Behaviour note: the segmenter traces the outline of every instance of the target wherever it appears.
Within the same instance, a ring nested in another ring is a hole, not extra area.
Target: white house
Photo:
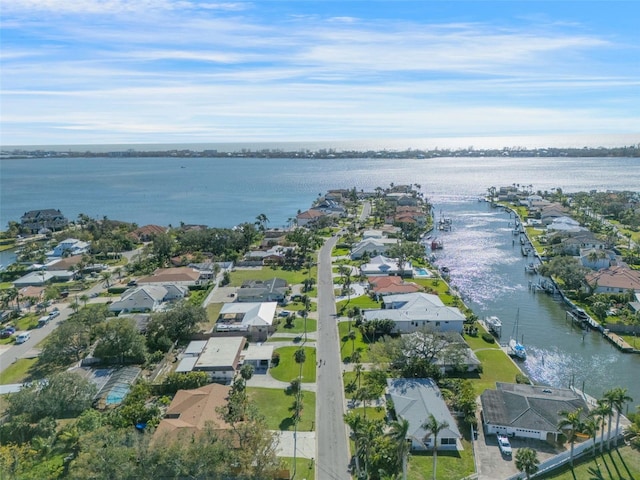
[[[434,448],[434,436],[422,426],[432,414],[439,423],[447,422],[448,426],[439,432],[437,438],[437,448],[447,450],[457,450],[459,441],[462,437],[438,387],[434,380],[427,378],[412,379],[408,378],[389,378],[387,382],[388,395],[392,400],[397,417],[405,419],[410,423],[407,433],[407,440],[411,441],[411,450],[424,450]]]
[[[268,334],[273,332],[275,328],[273,323],[277,306],[277,302],[263,302],[259,303],[253,302],[242,303],[238,302],[225,303],[220,312],[216,325],[215,330],[219,332],[231,331],[250,332],[256,341],[261,341],[266,340]]]
[[[385,254],[389,248],[395,245],[398,243],[397,239],[381,238],[374,238],[370,237],[363,240],[353,247],[350,256],[352,260],[361,259],[366,253],[370,257]]]
[[[47,253],[47,256],[52,257],[61,257],[66,256],[81,255],[88,252],[91,244],[73,238],[69,238],[59,243],[56,247],[55,246],[53,251]]]
[[[390,319],[396,323],[396,331],[400,333],[412,333],[424,327],[443,332],[451,331],[461,333],[463,332],[465,317],[457,307],[446,307],[437,295],[418,292],[405,294],[383,296],[383,309],[375,310],[365,310],[363,314],[366,321]]]
[[[370,260],[370,262],[360,266],[360,270],[363,275],[370,276],[386,276],[393,275],[407,277],[411,277],[413,274],[413,268],[410,261],[406,261],[402,268],[401,267],[396,259],[389,258],[382,255],[378,255]]]
[[[549,441],[550,443],[557,442],[560,432],[557,426],[562,417],[560,412],[565,411],[571,412],[581,408],[584,419],[590,410],[582,397],[570,389],[550,387],[539,385],[512,384],[497,382],[495,390],[486,389],[481,395],[482,415],[485,434],[503,434]]]
[[[246,340],[244,337],[215,337],[209,339],[194,365],[193,370],[206,372],[212,380],[228,382],[232,381],[235,376]]]

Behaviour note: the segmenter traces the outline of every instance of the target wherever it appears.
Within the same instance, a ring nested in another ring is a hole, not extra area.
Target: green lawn
[[[411,281],[425,288],[426,292],[438,295],[439,297],[445,305],[450,306],[459,302],[458,297],[451,295],[449,285],[443,279],[427,279],[413,278]]]
[[[303,302],[294,301],[287,304],[285,308],[287,310],[294,311],[298,311],[302,310],[306,307]],[[317,298],[317,290],[313,289],[306,293],[310,298]],[[314,301],[310,301],[309,310],[313,312],[317,311],[317,305]]]
[[[475,472],[475,467],[472,448],[470,442],[466,440],[462,440],[464,450],[459,452],[445,451],[438,451],[437,458],[437,479],[442,480],[461,479]],[[409,457],[407,478],[410,480],[431,480],[433,477],[433,456],[431,451],[427,452],[413,452]]]
[[[521,372],[511,359],[501,350],[486,350],[475,352],[478,358],[482,363],[483,373],[480,374],[479,378],[470,377],[474,384],[475,390],[479,396],[485,389],[496,389],[496,382],[500,382],[515,383],[516,375]]]
[[[291,328],[287,328],[285,324],[286,319],[282,318],[276,330],[277,333],[304,333],[305,321],[303,318],[296,316],[296,317]],[[306,326],[307,332],[315,332],[317,329],[317,319],[306,318]]]
[[[290,471],[291,479],[302,480],[315,480],[315,461],[311,459],[300,458],[296,458],[296,462],[295,477],[294,474],[293,461],[293,457],[281,457],[289,469]]]
[[[605,480],[634,480],[640,478],[640,451],[631,447],[625,446],[611,452],[606,452],[602,455],[597,455],[595,459],[588,455],[580,461],[576,461],[573,471],[567,466],[552,473],[546,474],[539,478],[558,480],[578,480],[582,479]]]
[[[381,309],[381,303],[374,300],[368,295],[361,295],[363,296],[353,297],[349,300],[343,300],[336,303],[336,308],[337,312],[341,312],[341,310],[350,308],[358,306],[361,309]]]
[[[268,429],[275,430],[292,431],[294,428],[293,421],[291,417],[292,413],[290,409],[293,404],[295,399],[293,395],[288,395],[284,390],[249,387],[247,389],[249,396],[255,403],[260,413],[265,417]],[[303,391],[303,409],[302,416],[298,424],[298,431],[313,431],[315,428],[315,410],[316,396],[314,392]]]
[[[374,407],[368,406],[366,409],[366,415],[365,412],[365,408],[361,407],[352,409],[351,411],[360,416],[365,417],[365,415],[367,419],[385,419],[386,415],[386,409],[383,407]]]
[[[299,372],[299,366],[294,359],[294,352],[300,348],[304,348],[306,356],[306,360],[303,364],[302,373],[302,383],[314,383],[316,380],[316,349],[312,347],[307,347],[287,346],[274,350],[280,354],[280,358],[279,365],[275,367],[271,367],[270,372],[275,379],[285,382],[290,382],[294,379],[298,378]]]
[[[339,248],[337,247],[333,249],[331,254],[333,258],[334,257],[343,256],[347,256],[351,253],[350,249],[346,248]]]
[[[210,328],[214,326],[222,308],[225,303],[210,303],[206,308],[208,323],[200,327],[205,329]]]
[[[280,268],[262,267],[261,269],[237,270],[231,272],[231,281],[230,286],[240,287],[245,280],[268,280],[274,277],[283,278],[289,285],[300,284],[309,276],[312,278],[317,278],[317,267],[312,267],[310,272],[305,268],[298,270],[284,270]]]
[[[30,369],[35,365],[38,359],[36,357],[31,359],[19,359],[13,363],[0,374],[0,384],[13,384],[22,382],[28,378]],[[5,357],[2,361],[10,361],[14,360]]]
[[[338,325],[339,335],[341,350],[341,359],[346,362],[351,356],[354,350],[360,350],[361,354],[361,363],[367,363],[369,360],[369,345],[364,341],[361,331],[355,327],[355,322],[340,322]],[[356,331],[356,338],[353,343],[348,337],[349,329],[349,323],[351,323],[351,330]]]

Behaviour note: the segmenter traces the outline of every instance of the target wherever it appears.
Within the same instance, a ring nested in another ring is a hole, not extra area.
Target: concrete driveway
[[[562,452],[564,449],[557,449],[545,441],[523,438],[509,438],[513,451],[512,457],[507,457],[502,455],[499,449],[496,434],[485,435],[480,421],[479,426],[478,439],[474,443],[475,454],[477,463],[478,473],[478,480],[489,480],[504,479],[519,473],[515,465],[515,456],[519,448],[529,447],[536,451],[537,456],[541,463],[550,458]]]

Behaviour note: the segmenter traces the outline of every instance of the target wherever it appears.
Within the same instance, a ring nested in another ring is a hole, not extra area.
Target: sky
[[[640,1],[471,1],[441,0],[401,1],[323,1],[77,0],[0,0],[0,144],[13,145],[292,141],[334,141],[356,139],[554,135],[640,134]]]

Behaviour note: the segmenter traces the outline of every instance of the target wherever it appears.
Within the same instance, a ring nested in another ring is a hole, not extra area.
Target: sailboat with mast
[[[512,335],[509,341],[509,354],[512,356],[522,360],[526,359],[526,349],[522,343],[518,341],[519,312],[518,308]]]

